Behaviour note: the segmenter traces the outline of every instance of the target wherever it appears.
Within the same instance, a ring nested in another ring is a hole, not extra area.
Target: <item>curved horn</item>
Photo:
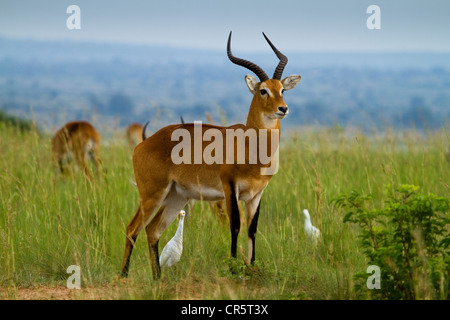
[[[142,139],[143,141],[147,138],[145,134],[146,129],[150,121],[146,121],[148,122],[144,125],[142,132]]]
[[[231,52],[231,37],[232,33],[231,30],[228,38],[227,49],[227,53],[229,60],[235,64],[236,64],[246,68],[253,72],[257,75],[261,82],[267,80],[268,78],[267,74],[258,66],[255,64],[249,61],[239,58],[233,56]]]
[[[267,37],[263,31],[263,35],[279,59],[280,61],[276,68],[274,72],[273,79],[280,80],[281,80],[281,78],[284,68],[288,61],[288,58],[277,49]]]

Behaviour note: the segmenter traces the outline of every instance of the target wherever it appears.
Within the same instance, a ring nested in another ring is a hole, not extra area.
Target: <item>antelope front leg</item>
[[[236,259],[237,251],[237,242],[238,236],[240,229],[240,213],[236,195],[235,191],[235,187],[233,181],[223,185],[226,201],[226,206],[230,224],[231,238],[231,256]]]
[[[255,241],[257,229],[257,224],[259,216],[260,205],[261,201],[262,191],[261,191],[252,199],[246,202],[247,219],[248,237],[248,263],[254,264],[255,259]]]

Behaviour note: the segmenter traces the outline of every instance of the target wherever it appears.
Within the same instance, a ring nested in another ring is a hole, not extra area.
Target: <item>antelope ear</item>
[[[290,75],[292,76],[288,76],[281,81],[281,82],[283,86],[284,90],[289,90],[294,88],[299,82],[301,78],[301,76],[299,75]]]
[[[257,85],[258,81],[257,80],[254,76],[250,75],[246,75],[245,78],[245,80],[250,91],[253,95],[255,94],[257,89]]]

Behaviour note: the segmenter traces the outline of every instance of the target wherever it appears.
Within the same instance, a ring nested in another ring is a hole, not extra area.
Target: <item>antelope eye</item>
[[[285,89],[282,89],[281,93],[283,94],[285,91]]]
[[[267,90],[263,89],[260,90],[261,95],[263,95],[267,94]]]

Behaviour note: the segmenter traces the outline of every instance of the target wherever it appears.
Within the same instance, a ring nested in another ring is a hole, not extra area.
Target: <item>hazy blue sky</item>
[[[351,0],[345,1],[331,0],[301,1],[297,0],[271,1],[262,0],[256,1],[234,0],[221,1],[203,0],[178,1],[172,0],[130,0],[126,1],[98,0],[1,0],[0,5],[0,36],[34,39],[62,39],[138,43],[220,49],[224,49],[229,30],[233,30],[233,44],[240,50],[267,50],[267,45],[261,35],[262,30],[283,50],[300,51],[431,51],[450,52],[450,0]],[[66,10],[71,3],[81,7],[81,30],[68,30],[66,26],[67,15]],[[367,15],[366,10],[371,3],[381,7],[381,30],[369,30],[366,26]]]

